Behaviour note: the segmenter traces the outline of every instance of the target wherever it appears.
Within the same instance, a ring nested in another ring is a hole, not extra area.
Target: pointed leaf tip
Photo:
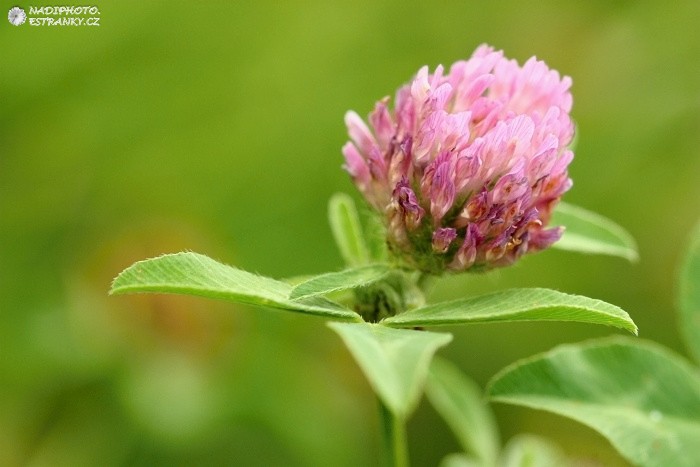
[[[563,225],[565,229],[561,239],[551,246],[555,248],[582,253],[610,255],[620,257],[635,263],[639,258],[637,244],[633,237],[623,228],[611,220],[599,214],[571,204],[560,202],[553,214],[550,225]]]
[[[636,335],[638,328],[625,311],[614,305],[588,297],[568,294],[549,289],[535,288],[511,289],[490,294],[434,304],[411,310],[383,320],[384,325],[399,327],[434,326],[505,321],[564,321],[579,322],[612,326],[626,330]]]

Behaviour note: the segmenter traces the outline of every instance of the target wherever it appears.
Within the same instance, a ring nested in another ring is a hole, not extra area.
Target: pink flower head
[[[388,97],[379,101],[369,116],[369,126],[353,111],[348,112],[345,119],[351,140],[343,148],[346,169],[370,205],[384,216],[390,250],[410,266],[428,272],[483,270],[510,264],[526,253],[545,249],[560,238],[562,227],[546,228],[553,209],[572,183],[566,170],[574,154],[567,147],[572,141],[574,126],[569,116],[572,104],[571,80],[532,57],[522,66],[485,44],[477,49],[469,60],[455,62],[447,74],[441,65],[431,74],[424,66],[412,81],[397,91],[394,108],[390,110]]]

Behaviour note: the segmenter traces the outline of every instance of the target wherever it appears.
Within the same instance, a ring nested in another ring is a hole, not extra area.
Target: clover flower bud
[[[457,61],[447,73],[441,65],[431,74],[426,66],[421,68],[411,83],[404,85],[397,91],[393,110],[389,107],[390,97],[380,100],[368,117],[369,126],[353,111],[348,112],[345,119],[351,140],[343,147],[345,168],[369,204],[384,217],[389,248],[405,265],[430,273],[447,271],[484,270],[511,264],[524,254],[544,250],[559,239],[563,228],[546,226],[560,197],[573,185],[566,170],[574,155],[569,147],[575,128],[569,115],[572,105],[571,80],[532,57],[522,66],[487,45],[481,45],[467,61]]]

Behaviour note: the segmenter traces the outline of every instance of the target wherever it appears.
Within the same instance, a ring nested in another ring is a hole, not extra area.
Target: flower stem
[[[404,420],[394,415],[385,405],[381,400],[378,400],[382,426],[382,432],[384,456],[384,465],[387,467],[408,467],[409,465],[406,435],[406,428]]]

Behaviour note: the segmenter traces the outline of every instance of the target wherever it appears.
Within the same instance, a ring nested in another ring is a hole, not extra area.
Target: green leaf
[[[369,252],[364,237],[361,225],[354,201],[349,195],[342,193],[337,193],[330,198],[329,205],[329,221],[334,238],[342,256],[348,266],[359,266],[369,263]]]
[[[638,250],[634,238],[623,228],[605,217],[591,211],[567,203],[561,202],[554,211],[550,225],[562,225],[566,227],[562,238],[552,246],[556,248],[583,253],[602,254],[621,257],[631,261],[638,261]]]
[[[515,436],[509,441],[504,449],[499,465],[503,467],[560,467],[569,464],[563,452],[557,445],[546,439],[538,436],[527,434],[521,434]]]
[[[623,456],[635,465],[666,467],[693,467],[700,464],[700,374],[683,359],[652,343],[617,337],[575,345],[564,345],[538,356],[518,362],[503,370],[493,378],[488,389],[491,400],[545,410],[571,418],[587,425],[604,435]]]
[[[290,299],[296,300],[306,298],[313,296],[322,295],[337,291],[368,285],[386,276],[389,271],[388,265],[370,265],[356,268],[348,269],[338,272],[327,273],[313,277],[295,286],[290,293]]]
[[[436,410],[448,424],[459,441],[463,450],[472,455],[485,465],[495,465],[500,446],[499,436],[494,416],[483,397],[482,392],[478,385],[465,376],[457,367],[445,360],[436,358],[431,365],[426,390],[426,395]]]
[[[447,325],[505,321],[569,321],[608,325],[624,329],[636,334],[637,328],[627,313],[618,307],[602,301],[582,296],[567,294],[547,289],[530,288],[526,289],[512,289],[485,295],[435,304],[411,310],[385,319],[381,322],[389,326],[405,327]]]
[[[288,297],[293,287],[289,284],[269,278],[253,274],[218,262],[206,256],[189,252],[166,255],[138,262],[121,272],[114,281],[110,290],[110,294],[120,294],[146,292],[192,295],[311,314],[339,320],[362,321],[358,314],[322,297],[291,301]]]
[[[449,334],[389,328],[380,324],[362,323],[329,323],[330,327],[338,333],[364,373],[375,392],[390,411],[398,418],[405,420],[415,408],[421,396],[428,373],[431,359],[437,350],[450,342],[453,337]]]
[[[444,457],[438,467],[488,467],[476,459],[461,453],[454,453],[448,455]]]
[[[690,243],[684,257],[679,280],[679,304],[681,333],[690,352],[694,357],[696,361],[700,363],[700,223],[698,223],[692,233]]]
[[[387,262],[389,256],[386,238],[387,233],[386,228],[382,222],[379,215],[370,209],[365,209],[364,224],[365,240],[366,240],[370,256],[373,261],[379,263]]]

